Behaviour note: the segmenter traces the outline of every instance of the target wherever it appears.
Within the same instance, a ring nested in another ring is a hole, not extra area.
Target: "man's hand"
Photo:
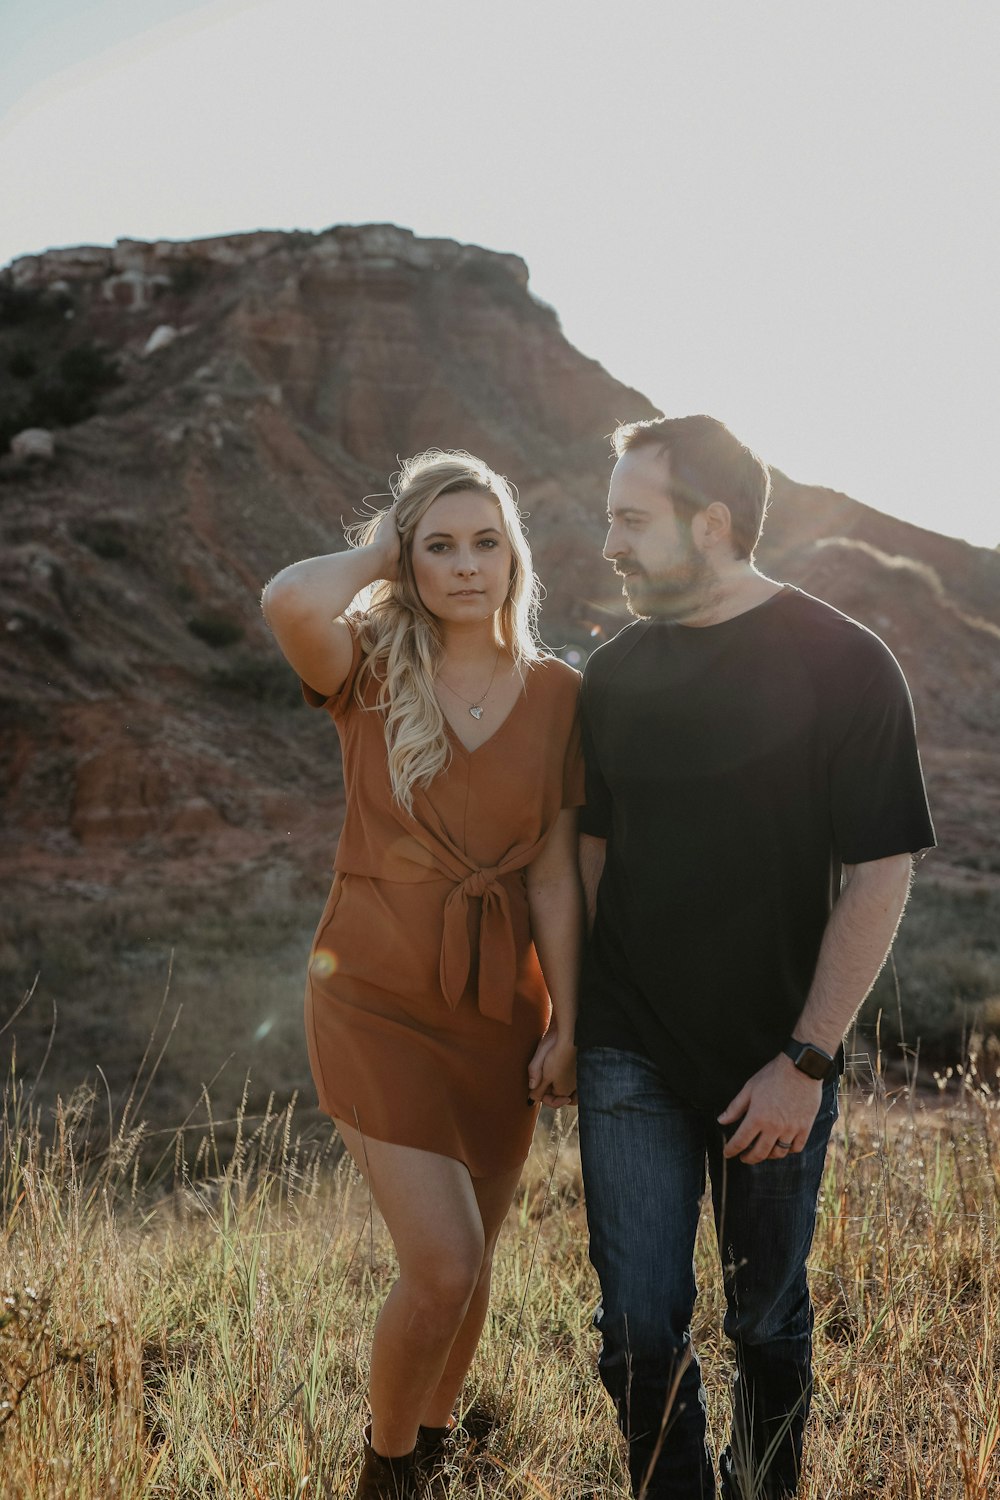
[[[724,1127],[741,1121],[724,1148],[725,1158],[738,1158],[748,1164],[781,1159],[804,1148],[819,1109],[822,1093],[822,1083],[807,1076],[796,1068],[789,1058],[781,1054],[752,1076],[718,1119]]]

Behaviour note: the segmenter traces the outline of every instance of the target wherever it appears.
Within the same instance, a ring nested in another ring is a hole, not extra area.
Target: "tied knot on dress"
[[[488,889],[497,883],[499,872],[498,867],[489,867],[476,870],[461,883],[461,887],[468,899],[480,899],[484,897]]]
[[[445,903],[443,936],[440,964],[440,982],[445,1001],[454,1010],[469,983],[472,958],[469,941],[468,910],[470,900],[481,900],[478,975],[478,1008],[482,1014],[507,1024],[511,1023],[517,966],[509,900],[497,866],[473,870],[453,888]]]

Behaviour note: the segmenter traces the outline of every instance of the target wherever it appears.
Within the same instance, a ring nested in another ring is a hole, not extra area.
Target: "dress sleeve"
[[[916,853],[934,846],[935,839],[917,746],[912,701],[902,672],[888,648],[878,641],[869,665],[868,678],[843,737],[835,747],[830,760],[830,803],[835,847],[843,863],[853,865],[907,852]]]
[[[300,678],[302,695],[307,705],[316,708],[325,708],[334,718],[338,718],[348,710],[354,700],[353,691],[363,656],[360,631],[363,622],[353,617],[345,619],[351,632],[353,649],[351,663],[345,680],[338,692],[332,695],[323,695]]]
[[[607,840],[611,829],[611,796],[601,770],[594,740],[591,716],[592,708],[592,689],[585,673],[580,700],[580,723],[582,752],[585,764],[585,804],[579,820],[579,832]]]

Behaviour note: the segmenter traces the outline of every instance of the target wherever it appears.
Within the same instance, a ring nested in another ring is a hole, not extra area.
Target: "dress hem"
[[[466,1157],[424,1146],[416,1146],[408,1141],[390,1139],[371,1130],[365,1131],[351,1121],[347,1111],[337,1113],[336,1109],[319,1102],[320,1111],[339,1127],[341,1120],[351,1128],[358,1131],[362,1137],[385,1144],[395,1145],[443,1157],[465,1166],[473,1180],[480,1180],[499,1175],[515,1167],[522,1169],[530,1151],[530,1138],[528,1150],[506,1164],[502,1164],[488,1171],[476,1170],[472,1162]],[[536,1105],[532,1123],[532,1137],[539,1110]]]

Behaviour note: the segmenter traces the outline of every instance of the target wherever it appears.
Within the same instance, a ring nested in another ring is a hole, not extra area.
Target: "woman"
[[[399,1273],[377,1320],[370,1366],[370,1423],[356,1500],[417,1495],[441,1466],[452,1410],[481,1334],[488,1303],[492,1255],[528,1150],[539,1103],[572,1103],[575,1086],[573,1031],[581,905],[575,853],[575,808],[584,801],[575,714],[580,675],[540,650],[535,632],[537,584],[513,495],[505,481],[467,453],[430,451],[406,462],[393,487],[395,503],[359,529],[350,550],[297,563],[276,576],[264,592],[265,615],[312,705],[327,707],[340,731],[348,803],[331,892],[314,941],[305,1003],[310,1063],[322,1108],[333,1117],[385,1220],[397,1251]]]

